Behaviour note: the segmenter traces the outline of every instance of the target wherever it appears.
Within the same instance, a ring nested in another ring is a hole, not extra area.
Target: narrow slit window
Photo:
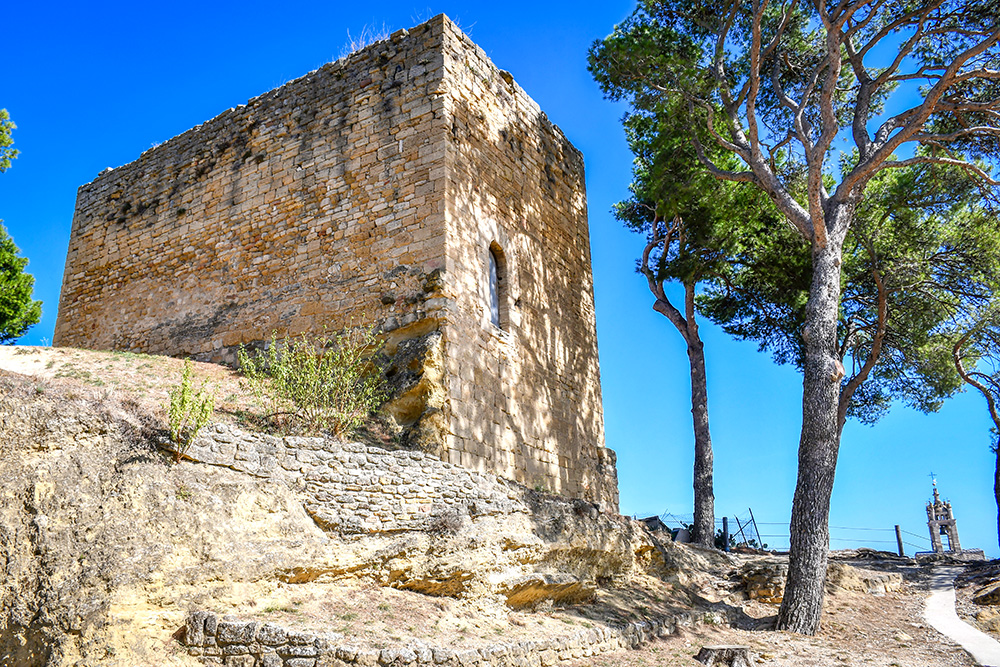
[[[500,308],[500,291],[499,286],[500,280],[498,259],[495,250],[491,247],[489,250],[489,294],[490,316],[492,324],[499,328],[501,327]]]

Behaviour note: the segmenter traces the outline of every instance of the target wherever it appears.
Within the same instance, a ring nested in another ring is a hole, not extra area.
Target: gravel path
[[[940,632],[958,643],[973,656],[976,661],[984,667],[1000,667],[1000,643],[988,635],[959,619],[955,610],[955,592],[952,581],[963,569],[955,567],[942,567],[936,569],[930,579],[931,594],[927,600],[924,615],[927,622]]]

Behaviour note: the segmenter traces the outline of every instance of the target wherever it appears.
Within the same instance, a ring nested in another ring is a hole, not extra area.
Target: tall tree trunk
[[[997,441],[993,448],[995,456],[994,487],[994,493],[998,511],[997,517],[998,539],[1000,545],[1000,411],[997,404],[1000,392],[995,372],[992,379],[966,369],[963,362],[965,354],[964,348],[970,344],[970,338],[975,334],[978,327],[973,325],[953,346],[953,360],[957,371],[964,382],[976,388],[985,398],[993,425],[993,431],[997,437]]]
[[[994,493],[998,511],[997,517],[998,537],[998,544],[1000,544],[1000,433],[998,433],[998,442],[995,447],[995,462],[994,485]]]
[[[713,452],[709,427],[707,385],[704,354],[704,346],[695,328],[693,334],[688,341],[687,351],[690,365],[692,414],[695,444],[693,485],[694,491],[694,542],[709,547],[714,547],[715,529],[713,473]]]
[[[779,611],[777,628],[812,635],[818,631],[821,618],[829,543],[829,511],[840,440],[838,409],[841,382],[844,372],[837,353],[837,325],[840,295],[842,240],[828,237],[826,245],[813,249],[813,273],[803,335],[805,347],[803,394],[803,418],[798,461],[798,475],[791,516],[789,570],[782,604]]]
[[[694,542],[709,547],[714,547],[715,525],[714,513],[713,456],[708,414],[707,381],[704,354],[704,345],[700,338],[695,303],[696,281],[683,282],[685,290],[685,311],[683,315],[670,303],[662,289],[662,281],[658,282],[649,272],[650,289],[658,297],[652,308],[667,317],[686,341],[690,368],[692,413],[695,441],[694,472]],[[649,250],[661,240],[654,238],[647,247],[643,257],[643,266],[647,265]]]

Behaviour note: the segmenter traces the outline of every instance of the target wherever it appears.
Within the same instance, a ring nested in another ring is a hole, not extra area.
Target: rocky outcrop
[[[27,379],[0,374],[0,627],[0,665],[121,665],[166,664],[165,654],[189,660],[172,638],[192,610],[225,610],[237,600],[330,582],[353,581],[434,595],[526,605],[558,599],[565,603],[581,600],[603,585],[621,584],[644,572],[675,578],[692,556],[671,545],[654,546],[638,523],[599,511],[591,504],[535,492],[496,477],[450,465],[422,452],[387,450],[318,438],[277,438],[219,426],[207,428],[180,465],[158,447],[154,422],[113,393],[35,384]]]
[[[828,592],[835,593],[839,591],[852,591],[878,595],[894,592],[900,590],[903,584],[903,579],[901,574],[893,572],[881,572],[855,567],[844,563],[832,562],[827,568],[826,588]]]
[[[878,595],[900,590],[903,583],[902,575],[896,573],[880,572],[859,568],[840,562],[829,562],[825,585],[827,593],[836,593],[840,591],[855,591]],[[748,598],[770,604],[781,604],[788,571],[788,561],[764,561],[750,561],[740,568],[739,574]]]

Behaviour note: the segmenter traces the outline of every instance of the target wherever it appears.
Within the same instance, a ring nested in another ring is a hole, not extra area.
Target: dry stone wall
[[[378,649],[364,648],[350,643],[337,633],[314,634],[290,630],[274,624],[240,620],[231,616],[219,617],[211,612],[195,611],[188,615],[184,641],[191,655],[199,657],[207,664],[223,664],[229,667],[345,667],[350,664],[365,667],[413,665],[440,665],[454,667],[543,667],[613,651],[638,647],[654,638],[669,636],[680,627],[691,626],[695,619],[688,613],[633,622],[622,626],[593,628],[558,638],[494,644],[475,648],[458,649],[417,644]]]
[[[401,450],[391,451],[358,443],[344,443],[320,437],[274,436],[250,433],[223,424],[214,424],[202,430],[184,455],[196,461],[222,466],[261,477],[290,482],[302,489],[305,509],[321,527],[343,534],[356,534],[408,530],[446,529],[451,522],[488,514],[529,513],[529,509],[521,500],[521,490],[492,475],[464,469],[422,452]]]
[[[55,334],[55,345],[193,356],[200,360],[233,361],[237,345],[259,343],[268,337],[366,323],[384,330],[394,398],[386,410],[403,426],[406,440],[450,463],[618,510],[614,452],[605,448],[582,156],[529,97],[446,17],[439,16],[247,102],[141,155],[135,162],[106,172],[79,189]],[[491,247],[500,261],[500,329],[490,323],[487,265]]]

